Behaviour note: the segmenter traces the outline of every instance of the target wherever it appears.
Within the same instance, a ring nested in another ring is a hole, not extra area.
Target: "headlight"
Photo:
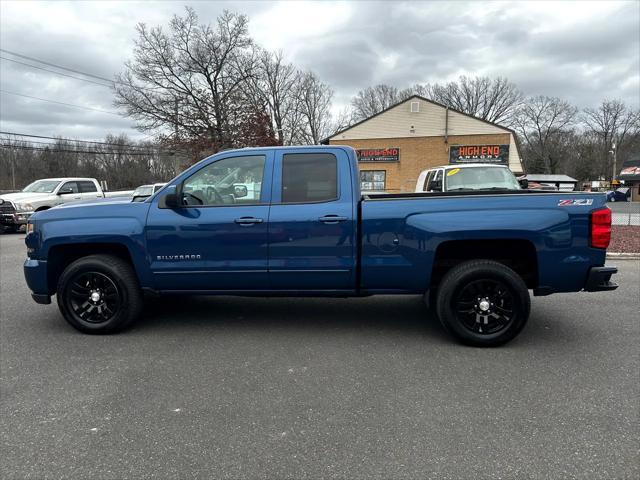
[[[15,204],[16,211],[31,211],[33,210],[33,206],[31,204],[27,203],[15,203],[14,206]]]

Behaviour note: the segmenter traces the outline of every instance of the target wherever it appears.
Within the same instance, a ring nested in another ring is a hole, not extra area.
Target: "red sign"
[[[388,148],[382,148],[360,149],[356,150],[358,161],[363,162],[399,162],[399,148],[395,147],[390,147]]]
[[[509,145],[455,145],[450,147],[450,158],[449,160],[451,164],[470,163],[483,163],[508,164],[509,150]]]

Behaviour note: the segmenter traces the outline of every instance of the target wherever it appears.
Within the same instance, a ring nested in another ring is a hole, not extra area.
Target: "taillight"
[[[591,236],[590,241],[591,247],[606,249],[609,245],[611,237],[611,211],[608,207],[591,212],[591,229],[590,234]]]

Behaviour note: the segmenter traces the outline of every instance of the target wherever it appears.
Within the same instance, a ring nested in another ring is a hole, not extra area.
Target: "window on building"
[[[300,203],[323,202],[337,199],[338,195],[337,174],[337,159],[333,154],[325,153],[307,153],[303,154],[287,154],[283,156],[282,167],[282,203]]]
[[[386,187],[386,171],[382,170],[364,170],[360,172],[361,190],[366,191],[384,191]]]

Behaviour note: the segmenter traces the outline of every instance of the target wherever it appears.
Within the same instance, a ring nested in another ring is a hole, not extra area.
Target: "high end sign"
[[[509,145],[484,145],[466,146],[459,145],[450,147],[450,153],[449,164],[482,163],[501,164],[508,165],[509,151]]]
[[[382,148],[360,149],[356,150],[358,161],[363,162],[399,162],[399,148],[395,147],[391,147],[389,148]]]

